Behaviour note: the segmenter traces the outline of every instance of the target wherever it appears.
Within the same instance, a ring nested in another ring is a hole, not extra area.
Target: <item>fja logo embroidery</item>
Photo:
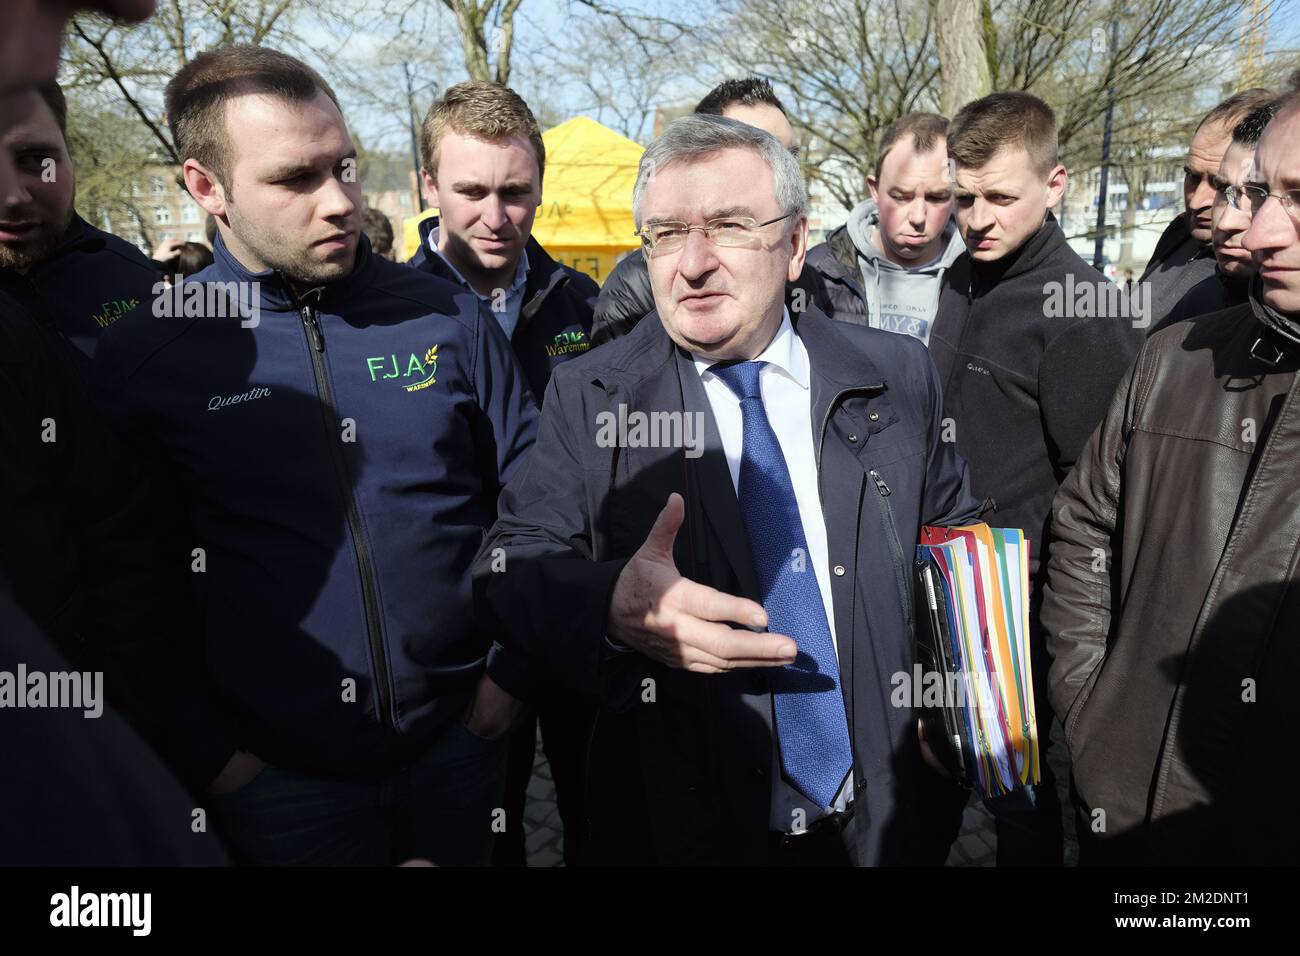
[[[408,393],[421,390],[435,383],[435,375],[437,368],[439,346],[435,344],[426,351],[422,357],[412,352],[404,362],[395,354],[366,358],[372,383],[381,379],[402,379],[399,383]]]
[[[562,332],[554,336],[553,343],[544,347],[545,352],[548,357],[556,357],[561,355],[584,352],[590,350],[590,342],[586,340],[585,332],[580,329]]]
[[[100,328],[106,328],[139,305],[139,299],[119,299],[101,303],[101,311],[90,316]]]

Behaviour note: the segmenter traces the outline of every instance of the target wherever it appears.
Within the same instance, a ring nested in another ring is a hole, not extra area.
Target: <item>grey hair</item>
[[[642,225],[641,209],[647,183],[653,174],[677,163],[687,162],[728,149],[745,149],[760,154],[772,172],[775,198],[783,213],[794,213],[796,217],[808,215],[809,204],[806,186],[797,159],[768,132],[730,118],[708,114],[691,114],[673,121],[646,149],[641,158],[633,192],[633,217],[638,230]]]

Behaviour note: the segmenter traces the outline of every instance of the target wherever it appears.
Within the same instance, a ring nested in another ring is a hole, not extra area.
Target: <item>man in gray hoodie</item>
[[[916,112],[904,115],[885,128],[880,141],[874,174],[866,179],[872,198],[855,207],[846,223],[810,252],[800,284],[824,312],[839,320],[913,335],[927,343],[938,305],[943,276],[950,264],[964,252],[964,246],[951,216],[953,188],[946,155],[947,118],[935,114]]]

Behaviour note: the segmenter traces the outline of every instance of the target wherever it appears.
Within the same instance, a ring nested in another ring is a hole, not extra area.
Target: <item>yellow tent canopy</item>
[[[631,210],[632,190],[643,147],[591,119],[578,116],[543,133],[547,156],[542,201],[534,222],[533,235],[553,258],[602,282],[621,254],[638,247]],[[418,222],[436,213],[432,210],[404,221],[404,259],[410,259],[418,245]]]

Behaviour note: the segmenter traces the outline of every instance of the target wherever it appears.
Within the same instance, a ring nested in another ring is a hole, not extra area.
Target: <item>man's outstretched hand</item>
[[[675,492],[669,498],[644,542],[619,575],[612,598],[607,629],[610,637],[666,665],[703,673],[719,673],[739,667],[778,667],[793,663],[798,649],[790,637],[735,628],[726,622],[733,622],[741,627],[765,628],[768,621],[764,607],[751,600],[734,596],[686,579],[677,570],[672,555],[673,543],[684,518],[684,500]]]

